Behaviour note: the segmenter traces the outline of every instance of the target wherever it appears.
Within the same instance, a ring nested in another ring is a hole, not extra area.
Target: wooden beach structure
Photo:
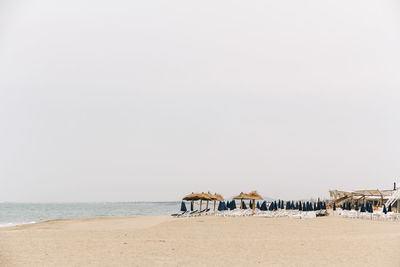
[[[341,205],[350,202],[351,207],[354,207],[356,203],[361,204],[371,203],[375,209],[382,207],[385,203],[387,207],[390,204],[398,213],[400,206],[400,191],[396,187],[396,183],[394,183],[394,188],[391,190],[381,190],[377,189],[349,191],[333,190],[328,191],[332,200],[332,204]]]

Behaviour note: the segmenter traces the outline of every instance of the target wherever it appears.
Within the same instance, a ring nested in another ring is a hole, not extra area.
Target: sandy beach
[[[242,265],[271,266],[400,266],[400,223],[349,219],[330,216],[316,219],[302,220],[286,218],[265,218],[249,217],[229,218],[209,216],[190,218],[174,218],[167,216],[146,217],[122,217],[87,219],[60,220],[0,229],[0,266],[238,266]]]

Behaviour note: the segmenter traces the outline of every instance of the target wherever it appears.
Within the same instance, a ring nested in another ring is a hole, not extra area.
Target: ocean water
[[[180,202],[106,202],[104,203],[0,203],[0,227],[13,226],[13,225],[34,223],[37,222],[57,219],[80,218],[102,217],[115,216],[135,216],[139,215],[143,216],[156,215],[166,215],[179,212],[180,208]]]

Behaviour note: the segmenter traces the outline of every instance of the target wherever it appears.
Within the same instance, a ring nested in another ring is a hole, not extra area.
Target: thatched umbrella
[[[193,193],[192,191],[192,193],[184,197],[183,200],[192,201],[192,202],[195,201],[200,200],[200,212],[202,207],[202,201],[204,200],[208,200],[206,201],[212,200],[210,196],[208,194],[204,193]]]
[[[196,201],[200,199],[200,195],[197,193],[193,193],[192,191],[192,193],[187,195],[183,197],[183,200],[190,201],[191,201],[191,208],[193,212],[194,201]]]
[[[216,201],[220,201],[220,203],[225,200],[224,199],[222,196],[222,195],[215,193],[216,194],[212,195],[214,199],[214,210],[215,212],[216,205]]]
[[[208,210],[209,205],[209,201],[214,201],[214,212],[215,210],[215,202],[217,199],[217,197],[209,192],[207,193],[201,193],[205,195],[207,199],[205,199],[206,201],[206,210]]]
[[[238,199],[236,200],[241,200],[240,210],[241,209],[243,208],[243,200],[245,199],[249,199],[247,194],[246,194],[242,192],[240,194],[232,198],[235,200]]]
[[[246,195],[250,198],[247,198],[253,201],[253,204],[252,207],[254,213],[255,207],[255,200],[261,200],[263,199],[261,195],[259,195],[257,191],[253,190],[255,191],[252,191]]]

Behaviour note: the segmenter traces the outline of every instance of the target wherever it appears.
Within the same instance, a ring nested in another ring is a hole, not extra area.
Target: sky
[[[0,201],[35,202],[132,201],[159,201],[178,200],[190,192],[218,192],[227,197],[256,189],[262,196],[285,199],[329,197],[328,190],[391,189],[395,181],[400,182],[400,5],[398,1],[316,1],[285,0],[281,1],[186,1],[174,0],[122,1],[101,1],[1,0],[0,9]]]

